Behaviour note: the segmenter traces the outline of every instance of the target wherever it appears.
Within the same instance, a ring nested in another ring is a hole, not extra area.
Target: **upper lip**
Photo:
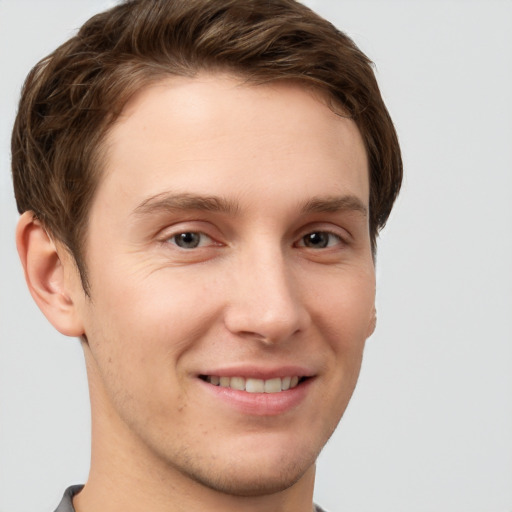
[[[316,373],[309,368],[303,366],[293,365],[288,365],[270,368],[259,366],[238,365],[226,367],[206,369],[198,373],[198,375],[205,376],[234,377],[239,377],[252,378],[266,380],[279,377],[295,376],[302,377],[312,377]]]

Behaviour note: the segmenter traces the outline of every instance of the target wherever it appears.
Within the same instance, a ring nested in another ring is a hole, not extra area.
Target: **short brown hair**
[[[89,207],[100,177],[102,140],[130,97],[144,86],[169,75],[193,76],[204,70],[228,71],[253,83],[290,79],[319,88],[357,124],[365,144],[369,161],[370,195],[370,236],[374,253],[378,231],[384,226],[400,188],[402,177],[402,161],[396,133],[380,94],[370,61],[345,34],[295,0],[130,0],[93,17],[85,23],[76,35],[35,66],[26,79],[12,136],[12,169],[15,192],[19,213],[31,210],[53,236],[66,245],[74,256],[86,293],[88,288],[84,252],[84,247]]]

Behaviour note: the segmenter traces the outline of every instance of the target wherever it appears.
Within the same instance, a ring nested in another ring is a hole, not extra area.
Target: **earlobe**
[[[367,338],[371,336],[374,332],[376,328],[377,317],[375,305],[373,308],[370,319],[368,327],[367,336]]]
[[[16,232],[16,241],[18,252],[24,271],[26,281],[31,294],[40,309],[53,326],[64,335],[77,337],[83,335],[83,328],[80,316],[73,298],[74,287],[69,276],[74,269],[68,268],[72,262],[71,257],[64,255],[65,250],[61,246],[59,250],[40,222],[35,217],[33,212],[24,212],[19,220]]]

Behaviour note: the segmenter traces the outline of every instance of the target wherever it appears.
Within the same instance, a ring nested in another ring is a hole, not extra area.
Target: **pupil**
[[[199,244],[199,235],[196,233],[188,232],[179,234],[176,238],[176,242],[179,247],[186,248],[196,248]]]
[[[315,232],[317,233],[312,233],[306,236],[304,240],[305,245],[309,247],[319,247],[323,248],[327,247],[328,241],[328,237],[325,233],[319,232]]]

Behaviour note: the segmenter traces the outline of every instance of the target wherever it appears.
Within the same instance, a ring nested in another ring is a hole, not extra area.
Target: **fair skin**
[[[89,481],[74,501],[77,512],[150,510],[155,511],[238,511],[311,512],[316,458],[341,418],[357,381],[365,341],[374,329],[375,276],[368,229],[369,174],[363,142],[354,122],[333,113],[321,96],[294,83],[248,85],[233,77],[215,74],[165,80],[137,93],[107,136],[104,172],[90,209],[85,255],[91,296],[85,294],[71,256],[58,242],[53,242],[29,212],[21,217],[16,238],[31,293],[52,324],[66,335],[82,337],[91,395],[93,445]]]

